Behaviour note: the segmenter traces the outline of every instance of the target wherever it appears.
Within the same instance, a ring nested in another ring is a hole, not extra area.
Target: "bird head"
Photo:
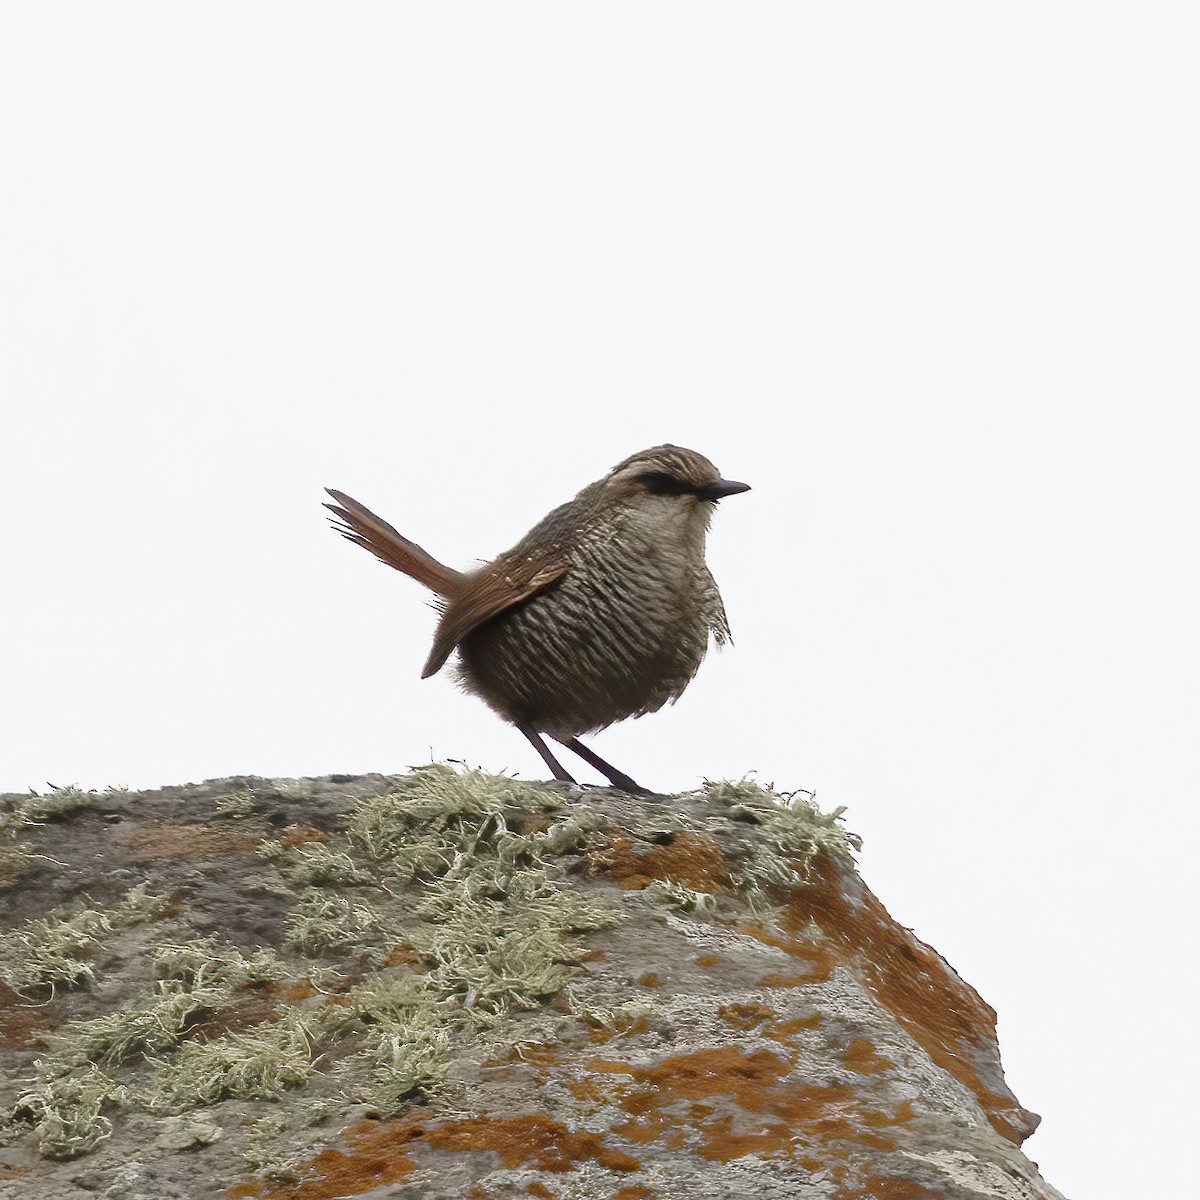
[[[717,502],[724,497],[749,490],[748,484],[724,479],[711,461],[696,451],[665,443],[637,453],[619,463],[600,483],[600,493],[608,502],[618,506],[638,522],[675,530],[689,541],[688,530],[701,538],[710,521]]]

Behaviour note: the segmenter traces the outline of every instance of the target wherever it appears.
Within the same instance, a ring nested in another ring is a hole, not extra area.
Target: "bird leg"
[[[632,795],[654,795],[649,790],[642,787],[630,777],[614,767],[581,743],[576,736],[568,739],[554,738],[562,745],[577,755],[607,778],[613,786]]]
[[[576,783],[575,779],[564,769],[551,752],[543,740],[539,732],[531,726],[517,721],[516,726],[535,748],[556,779],[570,783]]]

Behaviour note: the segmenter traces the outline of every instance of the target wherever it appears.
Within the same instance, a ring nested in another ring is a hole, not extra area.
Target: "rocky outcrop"
[[[0,1195],[141,1197],[382,1198],[824,1198],[828,1200],[1030,1200],[1058,1197],[1019,1148],[1038,1123],[1003,1084],[992,1011],[938,954],[894,922],[854,871],[852,836],[806,801],[745,782],[716,784],[680,797],[635,798],[616,791],[532,784],[434,765],[406,775],[295,780],[231,779],[144,793],[59,791],[4,799],[0,828],[0,1105],[9,1118],[0,1152]]]

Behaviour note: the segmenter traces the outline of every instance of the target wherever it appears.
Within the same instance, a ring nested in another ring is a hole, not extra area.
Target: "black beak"
[[[697,490],[698,497],[704,500],[716,501],[728,496],[750,490],[750,484],[722,479],[717,479]]]

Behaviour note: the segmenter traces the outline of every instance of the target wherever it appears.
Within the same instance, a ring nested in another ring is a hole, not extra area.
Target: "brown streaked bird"
[[[704,560],[706,534],[717,500],[749,489],[749,485],[723,479],[707,457],[667,443],[633,455],[544,518],[512,548],[474,570],[463,572],[447,567],[345,493],[326,489],[338,504],[327,504],[339,533],[435,592],[441,617],[421,678],[437,673],[457,648],[459,682],[524,733],[557,779],[574,782],[543,740],[543,733],[578,755],[617,787],[634,794],[647,791],[579,742],[579,735],[655,711],[678,698],[699,669],[711,637],[720,645],[730,639],[722,598]]]

